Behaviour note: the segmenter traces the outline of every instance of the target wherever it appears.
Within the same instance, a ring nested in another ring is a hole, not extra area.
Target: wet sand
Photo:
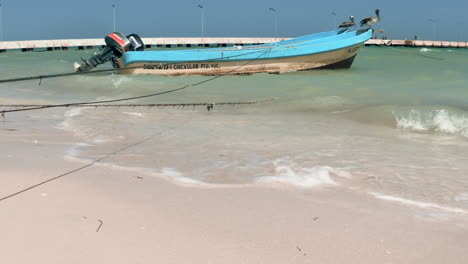
[[[465,263],[468,245],[468,230],[458,221],[415,216],[411,207],[376,199],[370,195],[362,195],[331,187],[318,187],[298,189],[279,185],[224,188],[188,187],[134,172],[117,170],[96,164],[72,174],[0,202],[0,257],[2,263],[388,263]],[[63,110],[54,110],[55,114],[39,112],[8,114],[4,122],[0,121],[0,167],[0,198],[26,187],[85,165],[64,158],[66,152],[76,140],[72,135],[55,127],[63,118]]]

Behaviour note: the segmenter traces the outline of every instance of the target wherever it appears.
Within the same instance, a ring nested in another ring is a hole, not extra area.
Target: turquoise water
[[[249,101],[275,99],[271,102],[247,106],[216,106],[209,112],[204,108],[164,108],[64,109],[64,120],[56,127],[75,133],[77,141],[64,156],[78,162],[88,161],[156,133],[156,137],[101,164],[117,169],[123,169],[166,178],[186,184],[221,186],[239,185],[286,186],[297,188],[340,188],[420,209],[432,216],[444,217],[451,214],[466,216],[468,209],[468,50],[458,49],[429,49],[366,47],[359,54],[351,69],[343,70],[325,70],[274,75],[228,76],[177,92],[128,103],[207,103]],[[143,75],[96,74],[41,80],[0,84],[0,104],[23,103],[63,103],[112,99],[149,94],[176,88],[211,78],[198,76],[166,77]],[[0,54],[0,79],[41,74],[72,72],[74,62],[93,54],[89,51],[59,51],[38,53],[12,53]],[[443,60],[430,59],[415,54],[433,56]],[[47,116],[48,110],[38,112]]]
[[[439,104],[463,108],[466,104],[468,92],[466,88],[468,51],[463,49],[430,49],[424,53],[419,49],[401,49],[402,51],[386,48],[367,47],[359,54],[351,70],[318,71],[282,74],[277,76],[260,74],[245,77],[229,76],[205,85],[184,92],[187,96],[179,94],[162,98],[154,98],[150,101],[160,101],[176,98],[180,100],[192,97],[194,93],[201,98],[225,99],[242,98],[254,96],[269,97],[281,97],[281,99],[296,100],[300,98],[323,96],[341,96],[359,104],[370,105],[396,104],[401,105],[416,105]],[[66,95],[70,96],[71,102],[79,94],[92,99],[99,95],[117,97],[123,94],[131,94],[138,95],[142,92],[164,90],[206,79],[206,77],[179,77],[173,78],[150,76],[122,76],[101,74],[91,76],[87,75],[43,80],[40,87],[38,81],[31,81],[20,83],[11,83],[6,87],[27,87],[20,92],[10,89],[5,89],[1,92],[9,92],[8,96],[30,98],[28,92],[35,93],[39,90],[62,91],[58,97],[47,97],[50,101],[59,100],[67,100]],[[61,51],[36,53],[30,52],[23,53],[19,52],[0,54],[0,79],[54,73],[71,72],[73,61],[78,61],[82,57],[91,57],[92,51]],[[414,55],[407,52],[424,54],[444,59],[440,61]]]

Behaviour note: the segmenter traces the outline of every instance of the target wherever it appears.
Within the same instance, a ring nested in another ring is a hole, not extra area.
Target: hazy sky
[[[276,9],[278,22],[278,36],[291,37],[329,30],[334,27],[335,19],[337,24],[348,19],[348,15],[354,15],[357,21],[374,14],[375,8],[380,8],[382,20],[375,28],[385,30],[387,37],[397,39],[412,39],[416,34],[419,39],[468,40],[468,0],[421,1],[401,0],[357,0],[351,1],[335,0],[322,1],[302,0],[169,0],[163,1],[154,0],[1,0],[3,12],[0,19],[3,30],[3,41],[17,40],[90,38],[102,38],[113,30],[113,20],[112,3],[116,3],[116,30],[125,34],[136,33],[143,37],[190,37],[201,36],[201,9],[196,5],[204,4],[205,36],[218,37],[274,37],[274,13],[268,9],[272,7]],[[427,19],[432,19],[437,22],[431,22]]]

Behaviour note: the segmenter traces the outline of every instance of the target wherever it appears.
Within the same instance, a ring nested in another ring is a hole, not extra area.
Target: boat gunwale
[[[326,35],[324,37],[308,39],[300,41],[295,42],[291,42],[291,41],[303,38],[310,37],[321,34],[321,33],[313,34],[290,39],[276,42],[269,43],[261,45],[252,45],[241,46],[243,50],[248,49],[260,49],[264,47],[273,47],[291,45],[297,45],[300,43],[304,43],[323,39],[333,37],[346,33],[351,33],[355,31],[339,30],[323,32],[322,33],[328,33],[335,32],[335,34]],[[177,50],[177,52],[208,52],[231,51],[238,51],[237,45],[233,47],[214,48],[200,49],[187,49]],[[170,52],[168,51],[161,51],[164,52]]]

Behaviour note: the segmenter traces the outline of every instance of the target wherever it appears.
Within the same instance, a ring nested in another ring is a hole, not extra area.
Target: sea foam
[[[205,183],[185,176],[180,172],[173,168],[163,168],[159,170],[149,168],[139,167],[135,167],[125,166],[109,162],[102,161],[96,162],[96,160],[84,158],[79,157],[81,152],[81,147],[87,147],[92,146],[88,144],[83,142],[78,143],[74,144],[68,149],[64,158],[69,161],[83,163],[93,163],[94,166],[105,167],[113,170],[130,172],[147,176],[153,177],[164,178],[168,180],[176,183],[201,186],[206,185]]]
[[[418,51],[425,53],[428,52],[440,52],[440,50],[427,48],[422,48]]]
[[[89,144],[83,142],[79,142],[72,145],[66,152],[65,159],[70,160],[78,160],[78,158],[77,158],[80,153],[80,148],[90,146]]]
[[[70,131],[73,130],[72,126],[70,123],[71,119],[74,117],[81,115],[83,108],[74,108],[67,110],[64,114],[65,120],[59,124],[58,127],[60,129],[66,130]]]
[[[334,175],[343,178],[351,178],[351,174],[345,171],[327,166],[319,166],[306,168],[300,167],[297,163],[293,162],[287,158],[283,159],[279,159],[273,162],[275,174],[270,176],[263,176],[256,179],[254,183],[283,183],[299,187],[312,187],[322,185],[339,185],[330,175]]]
[[[137,112],[123,112],[123,114],[124,114],[132,116],[143,117],[144,115],[143,113]]]
[[[119,88],[120,85],[127,82],[131,81],[131,79],[129,77],[125,76],[112,74],[111,76],[113,85],[115,88]]]
[[[64,114],[64,115],[66,118],[70,118],[80,115],[82,111],[82,108],[73,108],[69,110],[67,110]]]

